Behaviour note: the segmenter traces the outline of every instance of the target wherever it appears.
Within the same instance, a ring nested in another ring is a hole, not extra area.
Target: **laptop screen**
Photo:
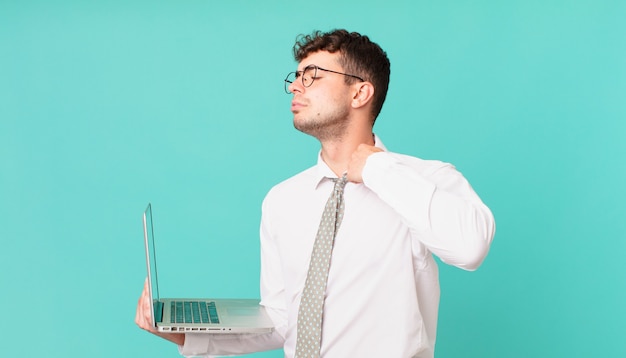
[[[159,299],[160,298],[159,293],[157,271],[155,242],[154,241],[154,233],[152,215],[151,204],[148,204],[143,216],[144,234],[148,275],[150,295],[152,299],[152,310],[156,319],[155,325],[156,327],[156,322],[160,322],[162,312]]]

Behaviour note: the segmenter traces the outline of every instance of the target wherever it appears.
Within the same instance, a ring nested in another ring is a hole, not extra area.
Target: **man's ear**
[[[374,94],[374,87],[372,83],[368,82],[360,82],[355,84],[353,95],[352,104],[352,108],[359,108],[364,106],[371,102]]]

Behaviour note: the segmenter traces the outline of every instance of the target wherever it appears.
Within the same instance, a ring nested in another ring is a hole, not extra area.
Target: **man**
[[[272,188],[264,200],[261,224],[261,302],[274,322],[275,330],[269,334],[213,336],[198,334],[158,334],[178,344],[183,355],[217,355],[238,354],[284,347],[285,357],[304,357],[319,356],[327,358],[366,357],[434,357],[439,296],[438,269],[431,253],[438,255],[443,262],[468,270],[475,270],[486,256],[496,228],[492,215],[460,173],[451,165],[388,152],[372,129],[385,99],[391,66],[384,51],[365,36],[341,30],[326,33],[316,33],[299,39],[293,49],[299,69],[286,78],[286,90],[294,95],[291,106],[295,128],[320,140],[321,148],[317,164]],[[312,251],[318,244],[318,226],[328,195],[339,195],[333,202],[344,202],[331,210],[336,210],[330,267],[322,283],[321,339],[306,337],[303,312],[311,300],[304,291],[309,290],[310,262],[321,260],[312,258]],[[138,304],[136,322],[141,327],[151,331],[149,302],[145,290]],[[302,347],[312,342],[314,353],[305,353]],[[345,187],[333,190],[334,183],[347,181]]]

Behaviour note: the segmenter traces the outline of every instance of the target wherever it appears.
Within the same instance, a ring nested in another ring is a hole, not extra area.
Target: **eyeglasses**
[[[307,88],[311,86],[317,77],[317,71],[319,70],[333,73],[351,77],[355,78],[363,82],[365,80],[360,77],[355,75],[344,73],[339,72],[331,70],[325,69],[315,65],[309,65],[301,71],[290,72],[284,80],[284,89],[287,94],[291,94],[288,87],[299,78],[301,78],[302,85]]]

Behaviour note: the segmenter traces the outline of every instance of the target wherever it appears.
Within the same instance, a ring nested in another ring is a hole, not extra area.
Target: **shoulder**
[[[383,152],[372,154],[368,159],[363,171],[363,177],[364,181],[370,187],[376,187],[381,188],[390,185],[396,180],[403,178],[414,183],[429,183],[438,187],[443,188],[454,186],[464,181],[464,177],[452,164],[438,160],[429,160],[420,158],[413,156],[391,152]]]
[[[313,189],[316,184],[316,167],[314,166],[303,171],[273,186],[268,192],[265,197],[263,205],[265,206],[276,201],[282,201],[296,196],[300,193],[308,188]]]
[[[368,160],[368,165],[375,166],[382,170],[397,165],[405,166],[417,171],[424,176],[431,176],[443,172],[455,172],[456,170],[452,164],[438,160],[423,159],[418,157],[388,151],[373,154]]]

